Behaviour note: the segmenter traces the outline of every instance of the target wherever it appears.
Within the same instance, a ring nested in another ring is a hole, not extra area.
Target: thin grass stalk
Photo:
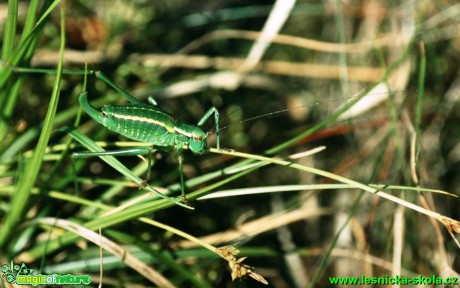
[[[59,59],[56,79],[41,134],[35,151],[32,157],[27,162],[24,172],[18,182],[17,189],[13,195],[9,209],[0,231],[0,247],[4,247],[7,243],[16,226],[23,218],[25,209],[31,194],[32,189],[38,176],[48,142],[52,131],[58,103],[59,99],[61,83],[61,72],[63,64],[63,58],[65,45],[64,22],[64,14],[61,10],[61,31],[60,35],[61,39]]]

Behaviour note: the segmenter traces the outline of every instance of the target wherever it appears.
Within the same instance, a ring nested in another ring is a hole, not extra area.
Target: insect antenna
[[[223,119],[224,122],[232,117],[229,116],[231,116],[235,113],[242,110],[242,108],[240,107],[236,107],[238,108],[235,108],[229,112],[222,116],[221,115],[221,119],[222,121]],[[266,94],[262,96],[259,96],[254,99],[254,103],[255,101],[256,103],[262,100],[267,98]],[[215,130],[215,126],[214,126],[208,130],[207,131],[207,135],[211,135],[216,132]],[[235,124],[237,124],[240,122],[234,122],[224,126],[222,127],[225,129]],[[219,131],[223,130],[222,129],[220,126]],[[220,122],[219,124],[223,122],[221,121]]]
[[[321,101],[320,102],[319,97],[316,97],[315,100],[310,103],[293,107],[287,108],[282,109],[246,118],[220,127],[219,130],[222,131],[232,126],[237,124],[241,124],[253,121],[259,119],[267,117],[272,117],[270,118],[278,117],[285,113],[299,109],[303,109],[319,105],[326,103],[338,102],[349,101],[356,98],[361,96],[352,96],[350,97],[342,97]],[[399,91],[393,91],[376,93],[372,93],[364,96],[364,97],[368,97],[377,95],[388,94],[388,95],[396,93],[407,92],[404,90]],[[207,135],[211,135],[211,134],[215,133],[215,128],[211,128],[211,129],[207,131]],[[241,108],[237,108],[226,115],[228,116],[242,109]]]

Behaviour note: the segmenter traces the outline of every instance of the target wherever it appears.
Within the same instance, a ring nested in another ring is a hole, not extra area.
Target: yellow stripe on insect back
[[[114,113],[112,112],[111,114],[114,118],[133,121],[147,123],[157,125],[162,127],[166,129],[168,132],[173,133],[175,132],[174,127],[168,126],[166,123],[152,118],[140,116],[126,115]]]
[[[179,128],[177,127],[178,126],[174,127],[174,130],[178,133],[187,137],[196,139],[197,140],[202,140],[202,137],[199,135],[197,135],[193,133],[189,132]]]

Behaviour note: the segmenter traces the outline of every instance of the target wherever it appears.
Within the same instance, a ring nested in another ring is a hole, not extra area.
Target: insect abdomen
[[[105,106],[102,108],[103,124],[105,126],[110,130],[118,133],[130,139],[142,142],[150,143],[157,146],[170,147],[174,146],[174,127],[175,121],[173,117],[155,106],[147,105],[127,105],[113,106]]]

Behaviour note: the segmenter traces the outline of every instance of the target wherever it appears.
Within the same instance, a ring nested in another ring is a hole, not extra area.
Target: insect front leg
[[[216,138],[217,145],[217,149],[220,149],[219,129],[219,114],[218,110],[214,107],[211,107],[200,120],[197,125],[198,125],[200,128],[213,113],[215,118],[215,120]]]
[[[181,184],[181,196],[183,200],[184,204],[189,206],[189,203],[185,196],[185,186],[183,170],[183,153],[181,149],[179,149],[177,150],[178,156],[178,166]]]
[[[111,151],[91,152],[76,152],[71,155],[75,159],[88,158],[92,157],[107,156],[131,156],[146,155],[151,153],[152,149],[150,146],[142,146],[138,147],[133,147],[120,149]]]

